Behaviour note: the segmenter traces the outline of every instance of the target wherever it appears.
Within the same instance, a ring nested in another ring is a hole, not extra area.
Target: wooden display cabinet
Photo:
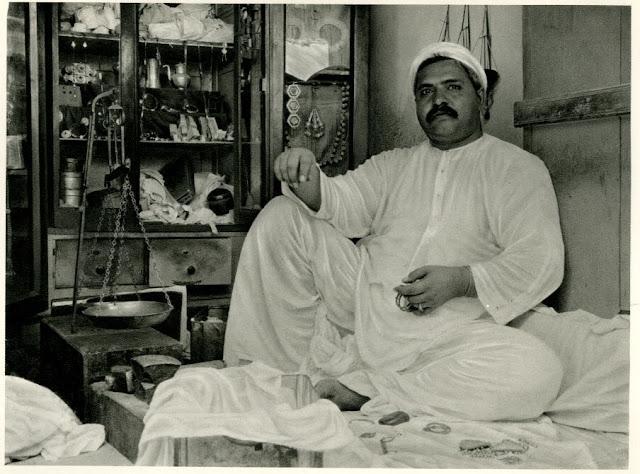
[[[231,36],[175,38],[170,32],[150,26],[174,7],[187,8],[187,4],[112,4],[120,23],[115,29],[83,31],[68,12],[75,4],[37,4],[47,52],[40,62],[40,74],[45,78],[51,100],[46,103],[50,144],[46,149],[49,224],[48,228],[49,298],[67,297],[71,290],[61,276],[74,263],[60,254],[64,241],[73,239],[79,227],[80,203],[74,191],[74,177],[82,174],[87,150],[86,123],[88,104],[97,93],[114,87],[124,112],[124,153],[129,162],[129,176],[138,206],[147,209],[141,187],[141,173],[160,173],[171,196],[184,204],[200,190],[196,188],[209,173],[225,176],[225,182],[233,188],[232,212],[214,235],[206,224],[184,225],[148,221],[143,225],[151,241],[183,249],[179,239],[217,239],[215,265],[220,266],[209,276],[191,264],[168,271],[166,256],[152,257],[134,213],[129,209],[125,223],[125,240],[138,240],[128,253],[134,268],[142,269],[142,275],[115,283],[129,290],[131,285],[155,285],[160,282],[150,272],[150,261],[161,265],[160,274],[192,286],[231,286],[243,237],[258,212],[279,190],[272,173],[272,162],[287,144],[307,146],[315,150],[327,175],[334,175],[355,167],[367,157],[367,7],[330,5],[224,4],[189,4],[188,8],[203,10],[207,19],[233,29]],[[107,140],[99,139],[95,142],[92,165],[88,171],[85,230],[96,239],[111,240],[120,202],[118,192],[106,191],[105,176],[110,170]],[[320,43],[327,54],[326,65],[303,79],[295,75],[291,48],[310,39]],[[294,137],[288,124],[287,87],[297,82],[307,95],[317,92],[319,103],[307,102],[301,113],[305,120]],[[305,125],[314,106],[318,109],[325,128],[321,139],[307,139]],[[98,261],[106,252],[91,256],[94,273],[105,266]],[[212,201],[212,194],[203,198],[212,206],[229,206],[231,202]],[[335,141],[338,151],[333,160],[326,159]],[[98,274],[90,276],[87,287],[94,287]],[[107,132],[96,127],[99,138]],[[214,118],[216,127],[207,127]],[[117,179],[111,187],[118,191]]]
[[[158,27],[158,15],[173,13],[175,5],[112,3],[114,16],[119,22],[117,28],[84,31],[73,4],[39,4],[51,58],[40,65],[52,94],[49,109],[52,145],[47,160],[51,188],[48,248],[49,300],[71,296],[75,250],[81,212],[78,185],[87,173],[86,230],[81,269],[81,295],[95,294],[104,275],[120,204],[119,181],[112,182],[110,193],[104,177],[112,170],[105,128],[100,124],[111,101],[105,101],[99,112],[91,166],[88,172],[83,165],[87,156],[89,105],[98,93],[115,88],[117,104],[124,108],[124,151],[130,171],[129,176],[139,209],[149,209],[141,188],[141,173],[161,173],[166,190],[183,205],[194,197],[220,215],[229,210],[215,235],[208,225],[145,221],[142,230],[129,204],[123,236],[116,250],[125,249],[127,264],[112,282],[119,291],[164,284],[210,285],[230,288],[242,240],[254,217],[272,196],[267,150],[272,133],[265,118],[269,107],[270,64],[265,59],[265,27],[271,6],[218,4],[178,6],[203,22],[217,22],[221,34],[176,39],[174,32]],[[233,200],[227,195],[217,202],[198,187],[211,173],[225,177],[225,183],[233,188]],[[144,239],[145,232],[150,239],[151,255]]]

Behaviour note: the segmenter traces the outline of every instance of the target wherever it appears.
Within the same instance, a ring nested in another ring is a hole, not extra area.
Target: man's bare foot
[[[318,382],[315,386],[315,388],[320,397],[330,400],[338,406],[341,411],[354,411],[359,410],[361,406],[369,400],[369,398],[356,393],[334,379],[325,379]]]

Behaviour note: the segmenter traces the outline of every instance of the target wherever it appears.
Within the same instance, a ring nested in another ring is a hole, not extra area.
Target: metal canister
[[[82,173],[79,172],[66,171],[62,173],[61,193],[61,197],[65,204],[76,207],[80,205],[81,197],[82,193],[81,189],[82,183]]]
[[[70,171],[62,173],[62,188],[66,190],[77,190],[81,189],[82,173],[80,172],[73,172]]]
[[[79,159],[75,157],[68,157],[64,159],[64,172],[78,172],[79,170]]]

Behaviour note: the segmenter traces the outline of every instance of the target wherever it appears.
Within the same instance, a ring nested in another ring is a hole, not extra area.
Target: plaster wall
[[[370,8],[370,41],[369,78],[370,84],[369,107],[369,120],[370,154],[397,147],[413,145],[423,140],[425,136],[416,119],[413,97],[410,93],[407,76],[409,67],[417,52],[426,44],[439,40],[447,5],[377,5]],[[523,98],[522,19],[522,6],[490,6],[489,11],[494,67],[502,76],[491,113],[491,120],[485,124],[485,132],[522,147],[522,130],[513,127],[513,104]],[[484,6],[473,4],[470,8],[470,24],[472,52],[480,59],[482,48],[481,40]],[[456,43],[462,22],[463,5],[451,5],[450,10],[450,40]]]

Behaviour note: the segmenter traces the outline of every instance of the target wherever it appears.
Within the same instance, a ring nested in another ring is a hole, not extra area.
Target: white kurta
[[[311,211],[284,184],[284,197],[273,199],[258,216],[246,238],[236,274],[225,341],[224,359],[233,365],[241,359],[259,360],[285,371],[303,370],[313,376],[314,369],[373,399],[363,407],[401,408],[416,413],[446,413],[469,419],[517,419],[540,415],[557,393],[562,371],[558,359],[544,344],[521,331],[503,325],[538,304],[560,284],[563,272],[563,249],[556,198],[547,169],[537,157],[486,134],[478,140],[457,149],[441,151],[426,142],[409,149],[396,149],[373,157],[355,170],[331,179],[321,174],[322,205],[318,212]],[[425,265],[470,266],[479,298],[454,298],[424,317],[401,311],[395,304],[395,288],[410,271]],[[328,320],[355,333],[341,339]],[[348,238],[361,238],[356,246]]]
[[[356,290],[355,333],[360,355],[365,363],[371,367],[400,370],[409,366],[424,347],[424,340],[432,340],[460,325],[460,319],[475,319],[486,310],[498,324],[504,324],[538,304],[558,287],[563,277],[564,253],[555,194],[546,166],[537,157],[515,146],[486,134],[479,139],[463,147],[445,151],[432,147],[428,141],[409,149],[395,149],[373,157],[354,171],[330,179],[321,173],[322,206],[314,217],[326,220],[348,238],[364,237],[359,246],[362,255]],[[394,289],[410,271],[425,265],[470,266],[479,299],[456,298],[424,318],[396,308]],[[284,193],[301,203],[286,187]]]

